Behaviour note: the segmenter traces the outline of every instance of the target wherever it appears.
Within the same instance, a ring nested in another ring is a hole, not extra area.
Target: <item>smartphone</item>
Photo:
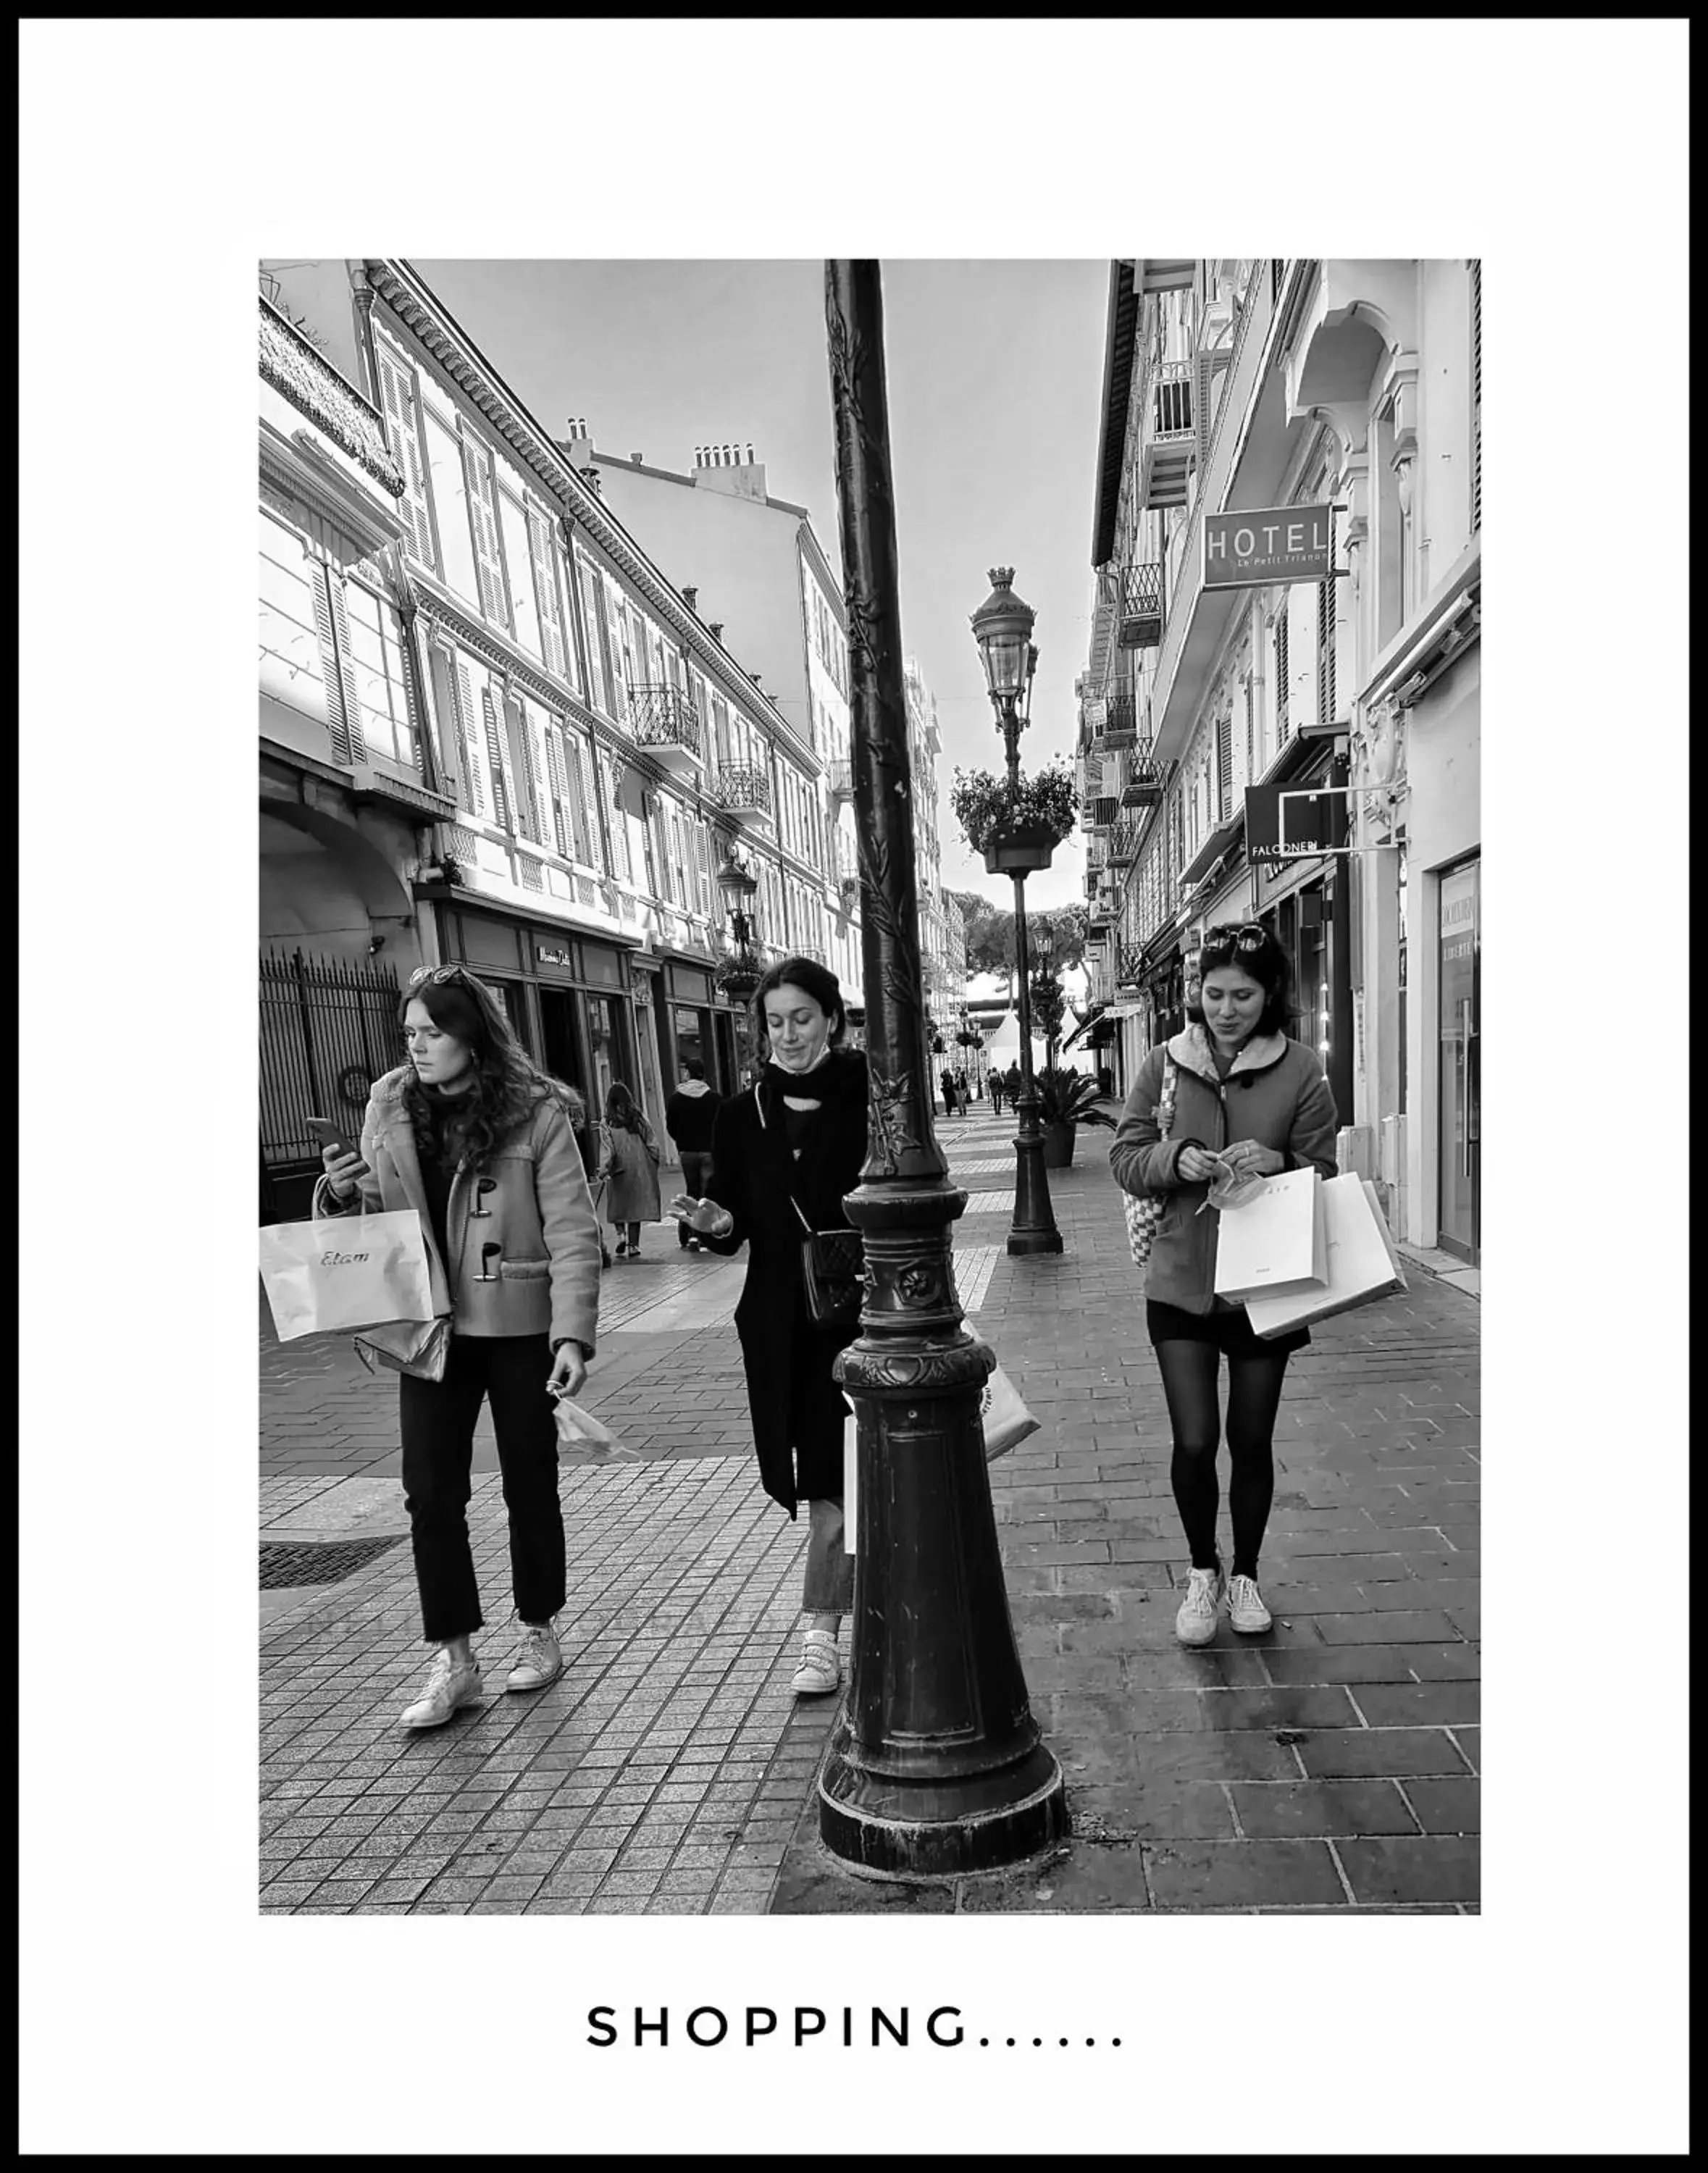
[[[335,1146],[343,1152],[362,1158],[360,1146],[343,1128],[329,1119],[312,1115],[304,1119],[306,1130],[322,1149],[329,1146]],[[364,1160],[363,1168],[368,1167]]]

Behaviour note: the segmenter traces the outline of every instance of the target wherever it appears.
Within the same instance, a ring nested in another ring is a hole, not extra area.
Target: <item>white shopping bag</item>
[[[260,1230],[260,1270],[281,1342],[315,1333],[401,1321],[429,1322],[434,1318],[427,1257],[418,1212],[410,1209],[267,1227]]]
[[[1322,1198],[1323,1181],[1313,1167],[1269,1177],[1242,1204],[1220,1211],[1213,1288],[1217,1295],[1239,1301],[1290,1295],[1322,1287],[1327,1281],[1326,1227]]]
[[[638,1460],[638,1453],[625,1447],[594,1414],[561,1390],[555,1395],[555,1421],[559,1440],[566,1447],[593,1450],[606,1456],[623,1459]]]
[[[1293,1296],[1247,1299],[1247,1312],[1253,1329],[1259,1337],[1273,1337],[1363,1305],[1408,1286],[1372,1184],[1354,1173],[1344,1173],[1321,1187],[1327,1234],[1328,1278],[1325,1288]]]
[[[855,1554],[858,1529],[858,1473],[859,1469],[857,1422],[852,1402],[844,1393],[843,1400],[848,1412],[843,1428],[843,1550],[850,1557]]]
[[[1039,1428],[1039,1421],[1030,1413],[1005,1370],[999,1365],[995,1367],[983,1386],[981,1400],[981,1414],[987,1462],[994,1462]]]

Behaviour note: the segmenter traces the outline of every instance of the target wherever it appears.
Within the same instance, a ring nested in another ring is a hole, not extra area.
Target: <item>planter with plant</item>
[[[1011,785],[1005,772],[956,769],[950,803],[970,849],[983,855],[988,872],[1021,875],[1048,867],[1054,847],[1071,833],[1078,816],[1079,796],[1066,763],[1059,757],[1032,774]]]
[[[1096,1080],[1082,1073],[1050,1065],[1037,1074],[1036,1086],[1041,1124],[1044,1134],[1044,1164],[1048,1168],[1071,1166],[1075,1127],[1082,1123],[1115,1129],[1117,1118],[1098,1105],[1101,1097]]]

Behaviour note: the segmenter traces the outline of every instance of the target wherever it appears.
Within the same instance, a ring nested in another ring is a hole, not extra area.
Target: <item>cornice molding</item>
[[[496,429],[541,485],[558,500],[558,510],[626,574],[694,658],[697,668],[720,681],[724,691],[749,709],[771,734],[814,762],[817,756],[729,658],[706,647],[707,631],[659,569],[653,564],[609,507],[590,488],[555,444],[469,355],[463,337],[406,262],[369,259],[364,267],[373,289]]]
[[[395,499],[403,496],[406,480],[387,447],[381,417],[373,407],[266,298],[260,295],[259,367],[261,376],[353,459]]]
[[[315,445],[306,430],[287,438],[264,416],[259,423],[259,477],[261,486],[300,502],[304,509],[344,533],[356,547],[350,554],[353,559],[380,551],[403,536],[403,526],[390,507],[360,486]]]

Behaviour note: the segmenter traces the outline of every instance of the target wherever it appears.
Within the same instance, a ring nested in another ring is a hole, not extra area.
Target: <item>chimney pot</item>
[[[641,452],[633,450],[628,456],[633,465],[641,465],[643,461],[643,456]]]
[[[696,586],[687,585],[682,588],[681,593],[684,601],[691,611],[697,609],[697,601],[698,590]]]
[[[709,630],[714,639],[721,642],[724,628],[724,623],[715,622],[709,622]]]

